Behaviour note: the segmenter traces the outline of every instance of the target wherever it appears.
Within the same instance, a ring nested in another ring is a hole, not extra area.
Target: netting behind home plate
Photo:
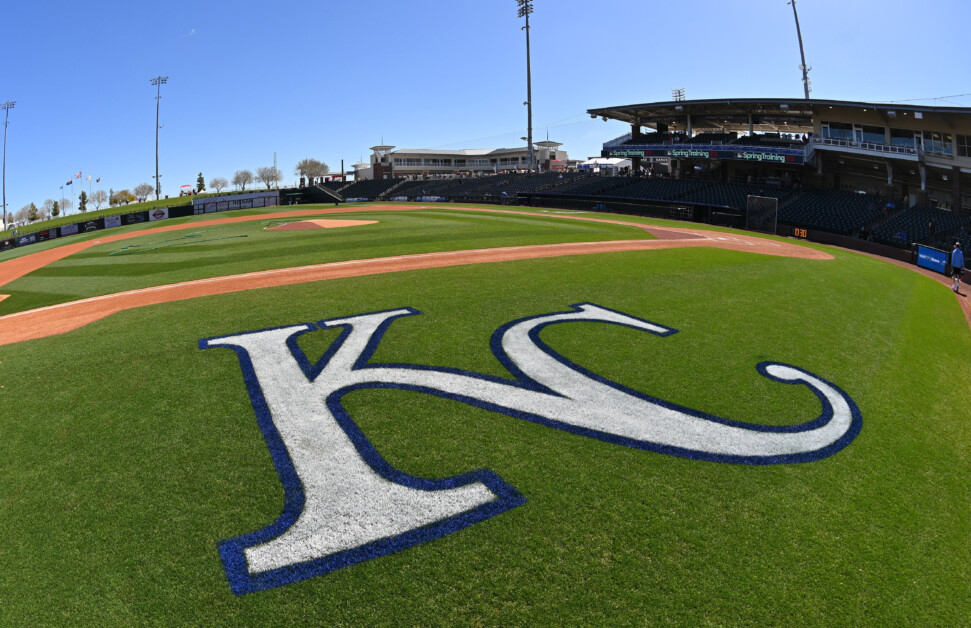
[[[778,210],[778,199],[774,197],[766,197],[751,195],[747,195],[746,220],[746,230],[770,233],[776,233]]]

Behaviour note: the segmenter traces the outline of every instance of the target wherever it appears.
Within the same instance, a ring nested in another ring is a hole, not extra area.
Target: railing
[[[858,142],[849,140],[814,137],[811,142],[815,145],[832,146],[837,147],[855,149],[886,154],[893,154],[913,156],[917,157],[921,154],[918,149],[911,147],[904,147],[878,143],[864,142]]]
[[[620,145],[632,139],[632,133],[628,133],[608,141],[604,143],[604,147],[610,147]]]

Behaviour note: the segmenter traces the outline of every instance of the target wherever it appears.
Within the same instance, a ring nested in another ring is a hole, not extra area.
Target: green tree
[[[206,188],[205,180],[202,173],[200,171],[197,178],[196,192],[198,193],[205,192]]]
[[[109,194],[108,192],[109,199],[109,203],[112,207],[116,205],[115,192],[114,194],[113,189],[109,188]]]
[[[51,213],[52,217],[57,217],[60,213],[60,209],[59,205],[57,201],[54,201],[52,206]]]
[[[33,202],[29,204],[29,209],[27,215],[27,220],[34,223],[38,218],[38,209]]]
[[[82,190],[79,197],[79,211],[83,213],[86,211],[86,205],[88,198],[86,192]]]

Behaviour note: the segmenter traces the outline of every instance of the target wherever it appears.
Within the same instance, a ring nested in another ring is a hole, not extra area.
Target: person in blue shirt
[[[962,275],[964,267],[964,258],[963,253],[960,247],[960,242],[956,242],[953,249],[951,256],[952,273],[953,281],[952,290],[959,293],[961,275]]]

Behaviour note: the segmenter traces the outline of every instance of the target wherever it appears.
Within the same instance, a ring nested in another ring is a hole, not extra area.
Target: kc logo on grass
[[[439,538],[525,503],[525,497],[490,470],[479,470],[441,480],[430,480],[407,475],[387,464],[341,405],[343,395],[358,389],[393,388],[423,392],[580,435],[637,449],[707,461],[761,465],[805,462],[827,457],[847,446],[861,430],[862,418],[856,405],[841,389],[800,368],[766,361],[756,366],[761,375],[781,383],[805,385],[819,398],[823,412],[815,419],[798,425],[772,426],[729,420],[666,402],[608,381],[563,358],[539,339],[540,330],[549,325],[577,320],[620,325],[666,338],[676,330],[586,302],[567,311],[522,319],[503,326],[492,335],[492,351],[516,381],[451,369],[405,364],[373,364],[369,362],[385,332],[395,319],[420,313],[409,308],[365,314],[201,340],[199,348],[228,347],[237,353],[254,410],[286,493],[281,518],[264,529],[221,542],[219,550],[232,590],[239,594],[285,585]],[[311,364],[296,342],[300,334],[327,328],[341,328],[342,334],[316,364]]]

